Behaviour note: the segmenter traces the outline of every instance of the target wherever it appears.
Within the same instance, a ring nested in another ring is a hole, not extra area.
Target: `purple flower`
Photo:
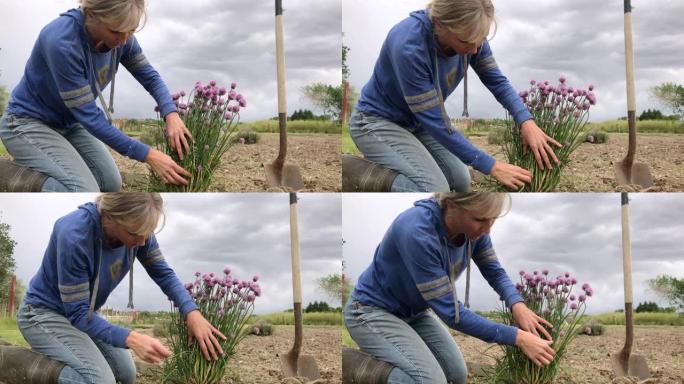
[[[232,82],[231,85],[231,89],[235,89],[237,87],[237,83],[236,82]]]
[[[225,275],[229,275],[231,271],[232,270],[228,267],[225,267],[223,270],[223,271]]]
[[[542,274],[546,276],[546,274],[547,276],[549,272],[548,269],[543,269],[542,272]]]
[[[186,96],[186,92],[184,91],[180,91],[180,96],[182,97]]]
[[[231,109],[233,113],[235,113],[239,112],[240,108],[240,106],[238,105],[233,105]]]
[[[572,310],[576,310],[578,307],[576,303],[571,303],[570,308]]]
[[[214,80],[212,80],[209,82],[210,86],[214,87],[216,85],[216,81]]]
[[[577,298],[576,297],[574,294],[571,294],[569,297],[570,300],[573,301]]]
[[[187,290],[191,290],[193,287],[193,283],[187,283],[186,282],[185,287]]]
[[[583,294],[580,294],[578,298],[578,301],[581,302],[585,302],[586,298],[587,297]]]
[[[571,281],[570,281],[572,285],[575,285],[577,283],[577,279],[573,277],[572,279],[571,277]]]
[[[236,91],[232,90],[228,93],[228,96],[229,100],[233,100],[236,99],[237,93]]]
[[[172,100],[175,101],[179,99],[180,98],[180,94],[178,93],[176,93],[172,95]]]
[[[252,302],[254,301],[256,296],[253,294],[251,293],[247,295],[246,299],[248,302]]]
[[[208,112],[209,108],[207,105],[204,105],[202,108],[202,112],[206,112],[204,113]]]
[[[234,287],[232,290],[232,291],[234,294],[238,294],[239,292],[239,291],[238,287]]]
[[[242,108],[246,107],[246,99],[243,98],[239,100],[239,104]]]
[[[252,280],[253,282],[257,282],[259,279],[258,275],[254,275],[252,278]]]
[[[559,82],[562,84],[566,82],[566,80],[565,76],[561,75],[559,79]]]
[[[241,144],[245,144],[245,139],[242,137],[239,138],[239,143]]]
[[[220,87],[218,91],[218,95],[221,96],[225,95],[227,92],[225,88],[224,87]]]
[[[533,87],[536,83],[536,81],[534,80],[530,80],[530,83]]]
[[[565,272],[564,275],[567,279],[568,278],[570,277],[570,273],[569,272]]]
[[[526,271],[523,270],[519,271],[519,275],[522,276],[526,275],[525,274],[525,272]]]
[[[592,84],[591,84],[588,86],[588,90],[591,91],[595,90],[594,89],[594,85]]]
[[[195,273],[194,275],[197,277],[200,277],[201,273],[198,271],[196,272]]]
[[[196,168],[198,172],[202,172],[203,168],[204,167],[200,164],[199,166],[198,164]]]
[[[539,272],[535,270],[534,272],[533,270],[533,275],[535,275],[535,276],[539,274]]]
[[[231,120],[233,118],[233,114],[230,112],[225,112],[224,117],[225,120]]]

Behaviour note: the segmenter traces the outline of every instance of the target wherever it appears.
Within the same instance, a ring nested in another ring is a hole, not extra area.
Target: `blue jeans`
[[[355,144],[367,159],[399,173],[392,186],[392,192],[446,192],[451,191],[464,192],[470,189],[470,174],[467,166],[455,155],[438,142],[425,130],[416,130],[401,126],[391,121],[381,117],[355,111],[350,118],[349,125],[350,134]]]
[[[49,176],[43,185],[42,192],[114,192],[121,190],[122,180],[115,162],[103,143],[93,136],[79,123],[67,129],[49,125],[38,119],[17,116],[6,113],[0,119],[0,138],[9,153],[17,163]]]
[[[431,312],[426,311],[408,319],[402,319],[380,308],[364,304],[352,297],[344,310],[345,324],[352,338],[363,351],[394,366],[387,382],[393,384],[466,384],[467,374],[466,364],[458,346],[444,325]]]
[[[58,384],[73,384],[90,383],[95,384],[120,382],[124,384],[130,384],[135,383],[136,373],[135,365],[129,350],[112,346],[100,340],[91,338],[85,333],[72,326],[67,318],[60,314],[49,309],[37,307],[24,303],[20,306],[17,316],[17,324],[22,334],[34,351],[66,364],[59,376]]]

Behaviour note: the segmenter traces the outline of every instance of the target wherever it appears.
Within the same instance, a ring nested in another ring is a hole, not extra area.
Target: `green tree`
[[[652,95],[660,102],[669,108],[675,113],[684,116],[684,86],[674,83],[670,83],[669,82],[655,86],[650,89]]]
[[[674,277],[666,275],[661,275],[656,278],[648,281],[650,288],[660,295],[681,311],[684,311],[684,279],[678,279]]]
[[[317,279],[318,287],[326,293],[330,297],[334,300],[340,302],[342,307],[346,303],[342,303],[343,292],[342,283],[342,278],[340,274],[330,274],[330,275]],[[345,295],[346,299],[350,296],[353,286],[349,279],[345,279],[344,283]]]
[[[635,311],[636,313],[647,312],[660,312],[661,308],[654,302],[650,302],[646,302],[640,303],[637,307]]]
[[[9,99],[9,93],[4,85],[0,85],[0,114],[1,116],[4,112]]]
[[[321,83],[313,83],[302,88],[302,91],[305,97],[315,105],[320,108],[334,119],[339,121],[342,107],[343,89],[342,85],[337,86]]]
[[[347,45],[342,45],[342,78],[343,82],[348,81],[350,74],[350,70],[347,64],[347,59],[350,49]]]
[[[16,267],[15,261],[13,256],[16,243],[10,236],[9,232],[11,228],[9,224],[0,222],[0,302],[7,302],[9,294],[9,286],[11,282],[11,278]]]
[[[660,120],[665,118],[665,117],[660,110],[652,109],[648,109],[644,111],[643,111],[641,115],[638,118],[638,120]]]

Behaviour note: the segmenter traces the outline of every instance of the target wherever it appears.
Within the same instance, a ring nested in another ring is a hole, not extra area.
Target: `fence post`
[[[8,310],[10,319],[12,317],[13,317],[14,313],[15,303],[15,293],[16,279],[16,275],[13,274],[11,279],[9,295],[9,306]]]

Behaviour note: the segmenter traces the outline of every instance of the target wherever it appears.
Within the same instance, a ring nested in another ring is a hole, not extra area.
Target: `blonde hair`
[[[495,27],[491,37],[496,33],[497,26],[495,16],[495,10],[491,0],[432,0],[427,6],[430,12],[430,18],[433,23],[438,22],[444,27],[457,34],[460,39],[466,42],[479,44],[486,40],[490,33],[492,25]]]
[[[451,202],[455,205],[466,211],[475,212],[488,218],[496,218],[501,217],[508,213],[512,204],[510,195],[507,193],[483,192],[449,192],[447,193],[435,193],[433,197],[437,200],[442,209],[447,209],[447,202]]]
[[[138,28],[144,18],[143,27],[147,19],[145,7],[145,0],[78,0],[85,15],[89,13],[118,32],[139,31],[142,27]]]
[[[116,193],[106,193],[99,195],[96,199],[96,204],[100,215],[108,215],[112,220],[121,225],[128,231],[135,234],[146,236],[155,231],[159,223],[160,219],[163,219],[162,226],[164,225],[165,217],[163,206],[163,201],[159,193],[127,192],[118,192]]]

